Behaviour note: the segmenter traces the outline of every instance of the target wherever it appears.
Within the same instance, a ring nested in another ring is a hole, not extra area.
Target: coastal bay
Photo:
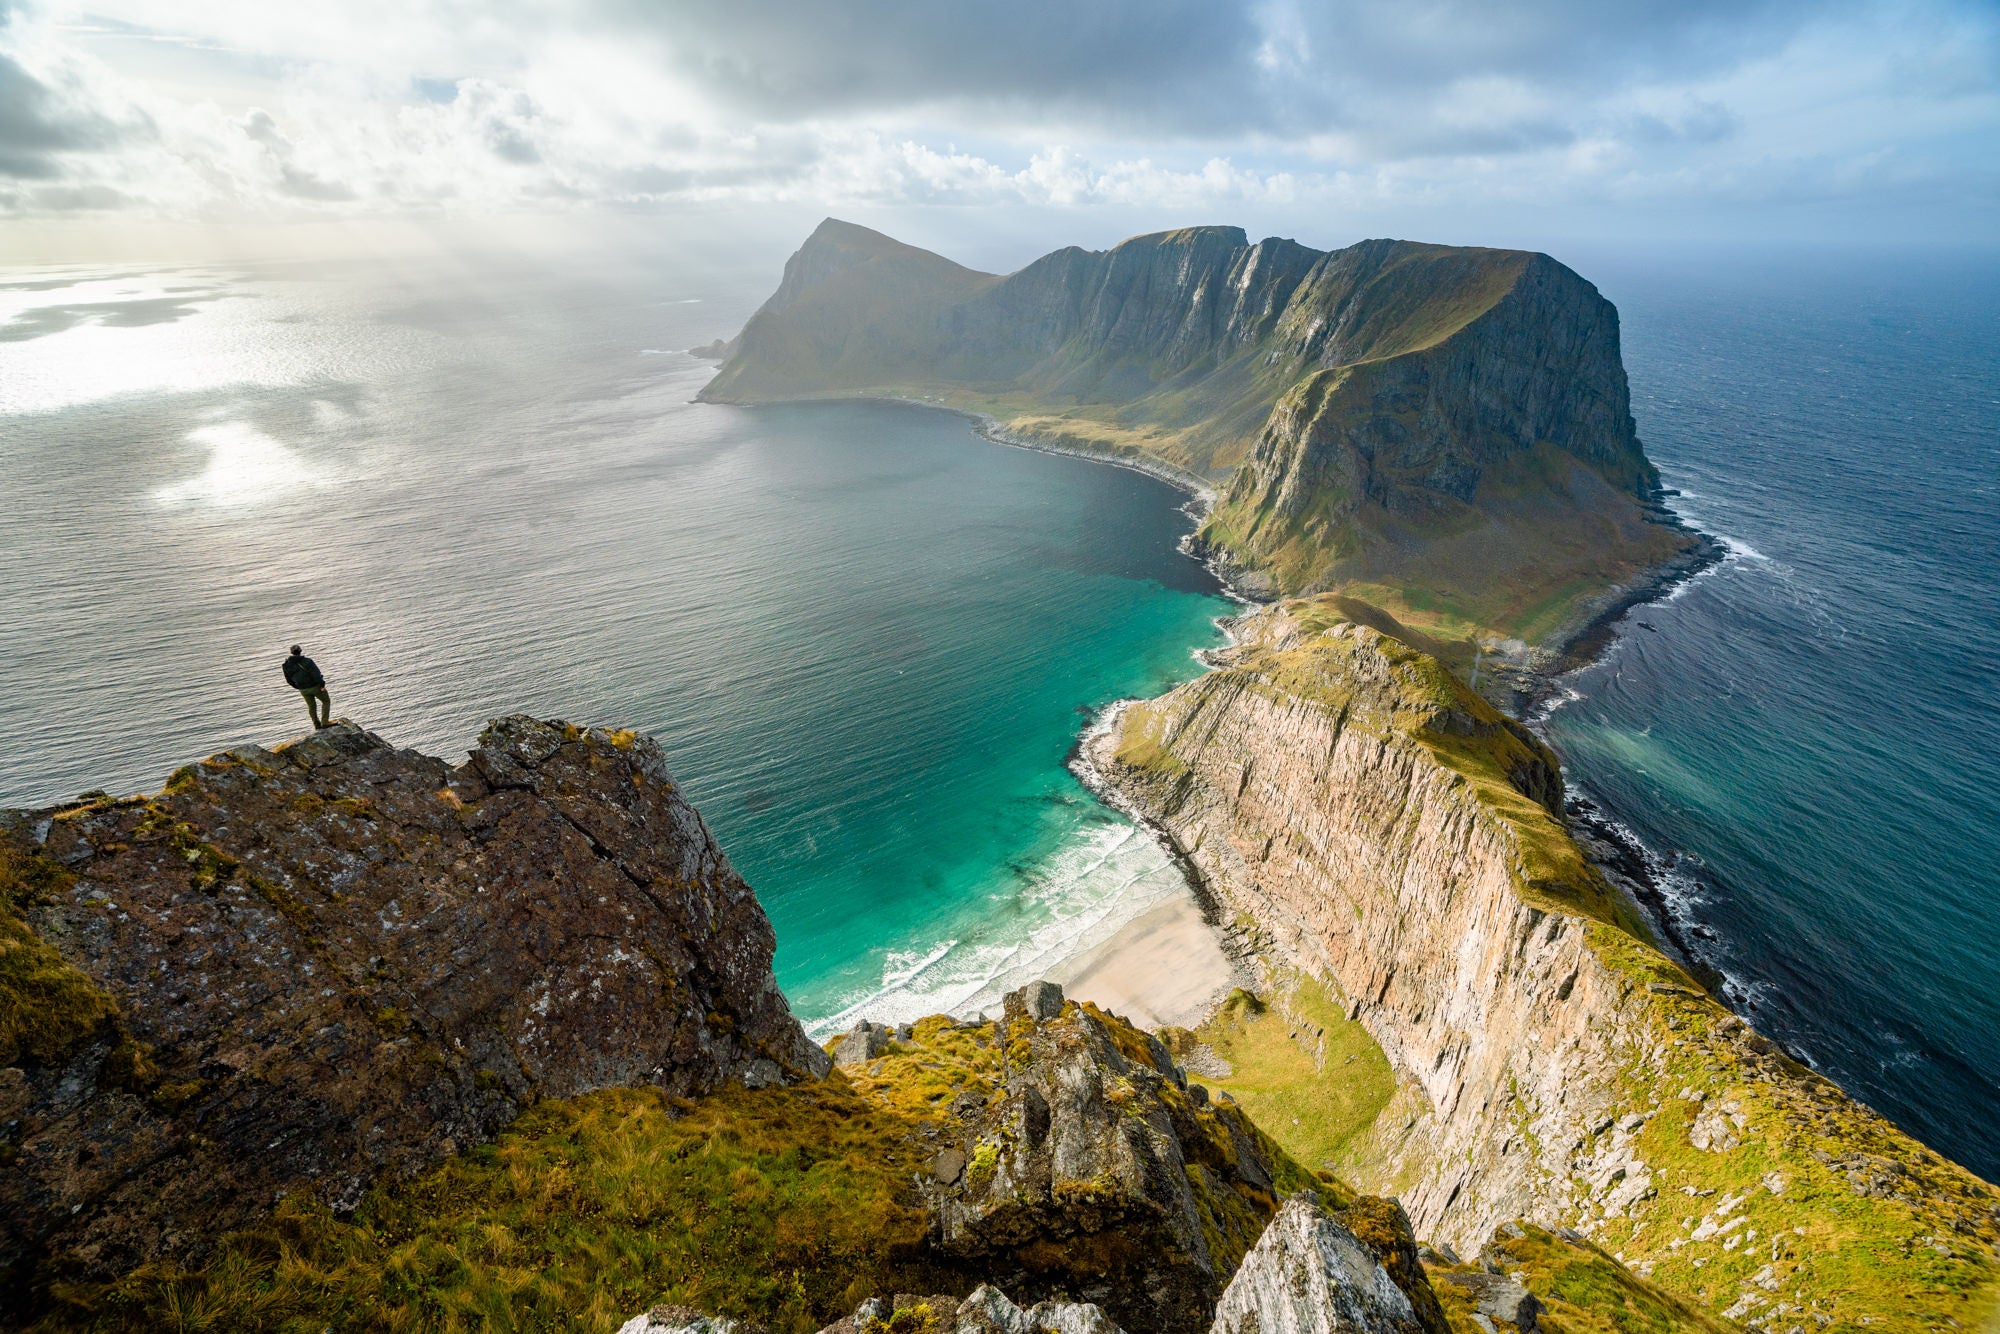
[[[286,645],[303,640],[330,678],[334,708],[401,744],[453,756],[499,707],[603,720],[648,730],[778,924],[778,974],[799,1013],[819,1027],[863,1003],[900,1018],[996,1003],[1002,982],[1100,942],[1125,919],[1184,889],[1165,854],[1085,790],[1063,763],[1090,711],[1193,675],[1230,602],[1177,544],[1193,528],[1180,492],[1148,476],[982,441],[965,418],[907,405],[847,402],[750,410],[689,403],[712,369],[674,350],[740,318],[754,295],[666,272],[625,292],[497,274],[479,304],[326,287],[291,275],[237,275],[175,326],[71,330],[8,346],[0,455],[17,481],[0,498],[0,589],[13,611],[0,630],[0,804],[63,800],[86,789],[153,790],[189,756],[293,736],[307,720],[275,669]],[[137,367],[172,339],[210,349],[218,385],[144,384]],[[126,349],[118,393],[72,370],[65,339]],[[189,274],[75,276],[141,294]],[[476,372],[487,363],[521,366],[511,379]],[[61,286],[20,300],[71,300]]]

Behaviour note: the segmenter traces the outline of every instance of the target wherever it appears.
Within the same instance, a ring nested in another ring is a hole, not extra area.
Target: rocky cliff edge
[[[1564,827],[1557,760],[1532,735],[1475,696],[1433,659],[1368,627],[1347,623],[1329,599],[1279,604],[1245,619],[1219,669],[1158,699],[1130,706],[1093,748],[1114,785],[1175,842],[1268,961],[1305,971],[1328,985],[1386,1053],[1404,1090],[1372,1130],[1372,1167],[1355,1184],[1402,1198],[1420,1236],[1472,1253],[1515,1217],[1587,1238],[1699,1310],[1765,1330],[1978,1328],[2000,1304],[2000,1192],[1857,1104],[1734,1016],[1654,945],[1640,916],[1587,861]]]
[[[405,1176],[494,1135],[531,1102],[619,1085],[690,1095],[734,1084],[757,1087],[824,1073],[829,1061],[795,1023],[770,971],[774,937],[764,912],[668,774],[656,743],[631,734],[510,716],[493,722],[457,768],[343,723],[275,751],[245,746],[178,771],[159,795],[5,814],[0,850],[0,1259],[12,1284],[30,1283],[48,1256],[69,1276],[112,1275],[147,1259],[197,1256],[221,1234],[292,1194],[351,1210],[375,1180]]]

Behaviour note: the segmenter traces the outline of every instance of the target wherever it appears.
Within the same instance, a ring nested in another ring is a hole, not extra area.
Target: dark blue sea
[[[1729,544],[1729,558],[1661,603],[1635,610],[1608,656],[1570,682],[1574,695],[1545,722],[1573,781],[1658,852],[1678,924],[1748,1018],[1898,1124],[1991,1179],[2000,1179],[2000,263],[1831,255],[1762,260],[1607,260],[1588,272],[1619,306],[1638,429],[1684,516]]]

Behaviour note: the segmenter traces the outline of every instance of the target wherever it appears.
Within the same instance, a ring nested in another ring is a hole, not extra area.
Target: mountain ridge
[[[1658,511],[1658,478],[1637,440],[1619,351],[1616,310],[1587,282],[1547,254],[1375,239],[1324,252],[1275,236],[1253,243],[1238,226],[1191,227],[1132,238],[1106,251],[1061,248],[1004,277],[979,273],[864,228],[828,219],[787,263],[779,288],[746,325],[701,399],[739,403],[860,395],[915,398],[988,416],[1009,436],[1121,458],[1154,460],[1205,478],[1223,492],[1199,540],[1255,590],[1350,592],[1456,637],[1560,639],[1584,603],[1698,547],[1701,540]],[[1441,543],[1451,560],[1424,558]]]

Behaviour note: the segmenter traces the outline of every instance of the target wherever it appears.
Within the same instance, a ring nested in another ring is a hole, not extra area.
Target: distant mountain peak
[[[1694,538],[1653,514],[1655,475],[1634,434],[1614,307],[1573,271],[1537,253],[1374,238],[1325,253],[1280,237],[1252,245],[1241,226],[1201,225],[1133,236],[1106,250],[1059,249],[1004,277],[983,274],[854,224],[828,218],[789,261],[780,288],[752,319],[703,398],[732,402],[860,394],[921,398],[1002,416],[1013,434],[1122,458],[1149,456],[1227,488],[1202,532],[1208,547],[1275,592],[1356,588],[1452,626],[1532,639],[1561,636],[1569,614],[1594,595],[1685,549]]]

